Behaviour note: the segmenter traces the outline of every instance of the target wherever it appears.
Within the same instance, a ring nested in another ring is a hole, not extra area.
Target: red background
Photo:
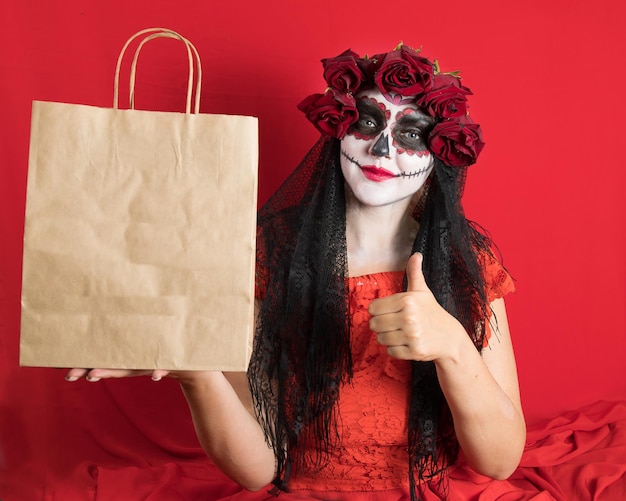
[[[121,46],[132,33],[150,26],[166,26],[180,32],[196,44],[203,62],[202,112],[254,115],[260,119],[260,203],[266,199],[316,139],[318,134],[295,107],[307,94],[324,91],[319,60],[350,48],[362,54],[391,50],[399,41],[424,49],[426,57],[439,59],[443,71],[462,70],[464,81],[473,91],[472,116],[482,125],[487,145],[477,164],[470,171],[465,199],[466,214],[490,230],[518,287],[507,303],[516,351],[523,402],[529,423],[599,400],[617,400],[626,398],[626,230],[624,90],[626,31],[622,26],[626,11],[620,0],[569,0],[405,2],[319,0],[315,3],[289,0],[222,2],[172,1],[3,0],[0,13],[0,159],[0,481],[17,471],[29,474],[35,483],[52,474],[33,461],[35,457],[61,458],[79,445],[95,458],[103,447],[115,448],[127,428],[151,447],[150,435],[170,425],[171,449],[180,452],[197,446],[179,392],[172,382],[133,381],[65,384],[62,370],[18,368],[21,260],[31,100],[35,99],[111,106],[114,65]],[[137,107],[149,109],[183,110],[186,75],[185,51],[172,40],[157,40],[146,47],[139,64]],[[141,450],[130,452],[120,443],[120,454],[143,454]]]

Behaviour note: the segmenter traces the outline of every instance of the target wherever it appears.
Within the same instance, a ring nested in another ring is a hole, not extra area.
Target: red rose
[[[321,133],[337,138],[342,139],[350,126],[358,120],[358,113],[355,100],[350,94],[343,93],[331,88],[324,94],[313,94],[303,100],[298,107]]]
[[[386,54],[378,54],[371,57],[366,56],[358,60],[357,63],[365,76],[369,83],[373,84],[374,80],[374,76],[381,64],[384,59]]]
[[[324,68],[324,77],[329,87],[336,89],[342,92],[356,92],[365,78],[366,77],[356,61],[360,59],[358,54],[348,49],[338,56],[321,60]]]
[[[467,115],[467,96],[472,94],[470,90],[461,84],[460,79],[452,75],[446,74],[439,74],[434,77],[432,89],[417,100],[417,104],[429,114],[441,118],[449,118]]]
[[[387,53],[375,74],[375,82],[378,87],[385,95],[394,92],[403,96],[416,95],[421,94],[431,89],[433,81],[433,65],[429,60],[421,56],[415,51],[404,45],[397,50]]]
[[[437,123],[430,133],[428,142],[430,151],[447,165],[453,167],[465,167],[474,164],[477,158],[484,146],[482,139],[482,133],[479,125],[474,123],[469,117],[465,116],[452,119],[448,119],[441,122]]]

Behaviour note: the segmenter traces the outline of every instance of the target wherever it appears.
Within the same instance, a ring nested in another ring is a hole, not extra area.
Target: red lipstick
[[[382,182],[392,178],[397,177],[393,173],[383,168],[381,168],[371,165],[361,166],[361,169],[365,177],[369,180],[376,182]]]

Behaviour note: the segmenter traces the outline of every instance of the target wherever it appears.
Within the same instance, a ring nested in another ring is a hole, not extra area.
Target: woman
[[[489,240],[465,219],[460,202],[467,167],[474,163],[483,146],[480,129],[467,115],[467,96],[471,93],[454,74],[446,74],[416,51],[402,45],[390,52],[363,59],[351,50],[323,61],[327,91],[307,97],[299,106],[323,135],[290,177],[260,211],[257,244],[257,327],[249,374],[152,372],[155,380],[165,375],[178,378],[190,407],[200,442],[216,465],[247,490],[258,490],[273,481],[275,494],[285,489],[315,499],[418,499],[418,491],[430,489],[446,496],[446,469],[462,457],[476,472],[495,478],[507,478],[518,465],[526,437],[514,359],[502,296],[513,289],[511,279],[492,256]],[[129,376],[128,371],[72,369],[67,379]]]

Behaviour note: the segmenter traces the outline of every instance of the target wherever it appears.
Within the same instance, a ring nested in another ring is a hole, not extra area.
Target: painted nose
[[[383,133],[379,137],[371,148],[370,153],[378,157],[382,157],[389,156],[389,149],[388,136]]]

